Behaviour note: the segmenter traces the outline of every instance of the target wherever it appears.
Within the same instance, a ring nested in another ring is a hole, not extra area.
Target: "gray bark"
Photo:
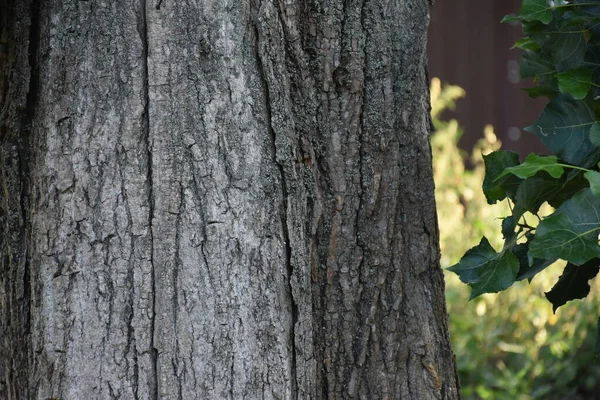
[[[425,47],[428,12],[427,0],[206,0],[193,3],[176,0],[117,2],[34,0],[29,3],[3,0],[0,96],[2,100],[0,230],[0,397],[11,399],[458,399],[458,384],[448,336],[432,179]]]

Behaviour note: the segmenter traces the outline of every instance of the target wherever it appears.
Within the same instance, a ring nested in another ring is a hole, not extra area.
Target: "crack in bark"
[[[173,304],[173,325],[177,326],[179,322],[180,299],[178,282],[179,280],[179,271],[184,267],[181,258],[181,242],[182,218],[181,216],[185,207],[185,193],[183,184],[180,181],[180,204],[179,204],[175,220],[175,243],[174,256],[175,260],[173,268],[172,279],[173,296],[172,300]],[[177,380],[178,399],[183,400],[183,394],[182,381],[181,377],[185,375],[185,363],[183,359],[179,360],[172,359],[173,369],[178,379]],[[175,342],[175,350],[177,354],[181,354],[182,350],[180,344],[180,337],[176,335]]]
[[[147,176],[149,209],[148,216],[148,225],[150,240],[150,251],[149,258],[151,273],[152,308],[151,312],[150,331],[150,355],[152,366],[152,372],[154,381],[153,386],[150,390],[153,400],[158,400],[158,351],[155,347],[156,299],[156,272],[154,262],[154,237],[153,230],[154,208],[153,185],[153,172],[152,143],[150,131],[149,102],[149,71],[148,60],[149,52],[147,18],[147,4],[146,0],[140,0],[140,35],[142,43],[142,87],[144,99],[144,110],[142,114],[142,132],[145,137],[145,142],[147,154]]]
[[[29,32],[27,49],[19,50],[27,53],[27,60],[29,77],[24,110],[19,105],[10,107],[11,100],[6,98],[8,85],[0,85],[4,91],[1,95],[8,106],[1,115],[7,119],[2,121],[0,133],[2,147],[16,139],[17,172],[18,180],[16,184],[7,182],[5,166],[9,165],[7,152],[5,159],[2,153],[0,168],[3,176],[2,189],[7,191],[9,187],[21,190],[14,194],[18,204],[15,214],[20,215],[18,228],[17,241],[9,240],[11,226],[8,222],[4,238],[0,241],[5,247],[6,253],[1,256],[8,258],[6,278],[11,277],[17,278],[22,274],[21,281],[7,282],[9,290],[0,299],[0,307],[8,304],[11,309],[7,310],[9,324],[3,323],[0,328],[7,337],[0,346],[0,351],[6,351],[6,361],[0,369],[6,374],[0,379],[0,394],[8,392],[9,398],[12,391],[17,397],[20,392],[24,398],[28,396],[29,383],[27,373],[31,358],[29,338],[32,318],[31,303],[30,238],[30,190],[29,183],[30,143],[33,122],[39,94],[39,78],[38,55],[40,36],[40,25],[41,7],[40,0],[32,0],[29,7]],[[3,34],[9,34],[9,40],[16,41],[16,37],[10,37],[17,32],[18,16],[14,15],[16,4],[6,4],[6,18],[2,18],[2,22],[7,24],[7,28],[0,29]],[[19,121],[18,134],[14,136],[9,127],[14,122],[8,118],[14,111]],[[10,195],[4,200],[6,207],[6,222],[10,220]],[[14,69],[17,63],[14,63],[0,73]],[[11,262],[9,255],[16,255],[16,262]],[[9,48],[2,50],[3,55],[8,55]],[[14,324],[9,322],[15,317]],[[27,71],[21,75],[27,77]],[[27,39],[21,41],[27,44]],[[0,67],[5,67],[10,61]],[[15,368],[8,368],[9,364]],[[22,285],[22,291],[18,289]]]
[[[25,334],[29,336],[31,324],[31,306],[29,289],[31,280],[29,245],[30,227],[30,200],[29,173],[30,141],[39,92],[39,76],[38,55],[40,35],[41,0],[32,0],[30,7],[30,29],[28,55],[28,62],[30,70],[29,85],[26,100],[25,110],[19,134],[18,149],[19,179],[21,186],[20,200],[22,224],[21,236],[23,240],[22,250],[23,262],[23,302],[24,312],[23,325]]]
[[[0,125],[0,188],[6,196],[1,199],[0,210],[3,236],[0,240],[0,264],[3,269],[0,283],[5,290],[0,294],[0,304],[5,319],[0,324],[0,353],[4,356],[0,368],[0,395],[28,398],[30,393],[35,391],[28,372],[32,360],[30,336],[32,322],[31,301],[32,296],[29,245],[31,228],[30,217],[30,152],[32,127],[39,95],[39,75],[38,58],[40,36],[41,0],[32,0],[29,5],[2,2],[4,14],[0,19],[0,24],[5,46],[0,51],[0,58],[4,58],[0,64],[0,80],[11,76],[13,80],[0,83],[0,96],[3,100]],[[24,96],[21,87],[23,83],[28,85]],[[16,91],[10,86],[17,86]]]
[[[124,354],[128,354],[132,351],[133,363],[132,367],[128,358],[124,358],[128,369],[133,368],[133,392],[134,400],[139,400],[139,365],[137,343],[134,334],[135,330],[133,326],[135,313],[135,285],[134,268],[129,268],[126,279],[127,284],[131,286],[127,298],[127,308],[128,313],[127,318],[127,340]],[[132,244],[136,241],[131,231],[133,223],[132,219],[131,210],[129,206],[129,199],[125,185],[125,177],[121,168],[119,172],[121,180],[121,202],[126,205],[127,225],[129,232],[129,238]],[[128,262],[132,264],[135,257],[134,250],[134,246],[132,245],[129,254]],[[119,165],[123,162],[119,160]],[[120,242],[121,239],[117,232]],[[117,226],[116,221],[114,226]]]

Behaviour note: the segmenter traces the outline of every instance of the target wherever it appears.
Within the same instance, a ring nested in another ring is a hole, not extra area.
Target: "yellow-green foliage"
[[[554,314],[551,306],[544,296],[560,276],[563,266],[555,265],[535,277],[531,283],[519,282],[501,294],[485,295],[468,302],[470,288],[460,282],[455,274],[445,273],[451,337],[456,355],[464,399],[600,399],[600,365],[595,364],[593,358],[597,322],[600,315],[600,296],[594,295],[600,288],[600,282],[592,283],[592,293],[584,300],[567,303]],[[486,236],[496,249],[500,249],[502,244],[500,216],[509,215],[508,203],[504,202],[492,206],[487,203],[481,187],[485,173],[482,156],[501,147],[491,126],[486,127],[483,138],[477,143],[470,156],[471,169],[464,168],[467,154],[456,146],[462,132],[457,120],[443,121],[439,119],[443,110],[453,107],[456,100],[466,95],[461,88],[454,86],[441,86],[439,79],[433,79],[431,87],[432,115],[436,131],[432,137],[435,181],[442,254],[442,267],[446,268],[457,262],[467,250],[478,243],[482,236]],[[535,217],[529,216],[528,223],[535,224]],[[550,212],[547,204],[544,214]]]

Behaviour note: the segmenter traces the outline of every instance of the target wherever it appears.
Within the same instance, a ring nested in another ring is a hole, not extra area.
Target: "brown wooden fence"
[[[543,108],[545,101],[531,99],[519,87],[532,86],[519,81],[519,69],[520,51],[509,49],[522,35],[520,25],[500,24],[504,15],[518,12],[521,0],[437,0],[431,10],[431,19],[429,35],[429,69],[430,77],[438,77],[444,82],[461,86],[466,90],[467,96],[458,102],[457,110],[447,116],[456,117],[465,129],[465,133],[460,143],[461,147],[469,150],[477,139],[481,137],[485,124],[493,124],[498,137],[502,140],[504,148],[513,150],[525,155],[532,151],[544,152],[545,148],[533,134],[523,131],[524,127],[533,124]]]

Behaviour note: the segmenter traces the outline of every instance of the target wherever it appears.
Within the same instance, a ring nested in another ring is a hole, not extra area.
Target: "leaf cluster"
[[[566,260],[566,265],[562,275],[546,296],[555,310],[570,300],[586,297],[590,290],[588,281],[596,276],[600,269],[600,247],[598,241],[600,228],[600,1],[584,0],[549,2],[545,0],[523,0],[519,15],[504,17],[504,22],[521,22],[525,36],[514,45],[523,50],[521,73],[522,78],[533,78],[536,86],[526,89],[531,97],[546,96],[549,101],[538,120],[526,129],[536,135],[552,154],[544,156],[531,154],[521,163],[517,154],[509,151],[498,150],[484,157],[486,169],[483,191],[489,204],[504,200],[509,201],[511,213],[502,217],[502,230],[504,245],[500,251],[496,251],[485,236],[478,245],[468,251],[457,264],[449,268],[471,287],[471,298],[504,290],[517,281],[531,278],[558,260]],[[544,217],[537,214],[543,203],[549,203],[556,210]]]
[[[551,287],[564,267],[564,263],[556,263],[537,275],[530,285],[526,280],[516,283],[501,294],[481,296],[465,305],[469,295],[457,275],[450,273],[445,274],[450,336],[456,354],[462,399],[493,399],[497,400],[534,399],[554,400],[570,398],[575,392],[584,397],[593,391],[600,379],[600,365],[593,365],[597,318],[595,316],[600,305],[600,280],[591,283],[591,291],[588,301],[582,304],[569,303],[561,307],[560,324],[556,315],[552,315],[552,307],[541,293]],[[436,186],[436,203],[439,222],[441,254],[440,264],[445,267],[455,264],[469,248],[468,244],[477,242],[485,235],[492,246],[500,248],[503,242],[498,215],[511,215],[507,200],[489,206],[481,187],[485,173],[483,155],[499,149],[501,145],[491,126],[486,126],[484,133],[469,153],[457,147],[463,129],[458,121],[439,118],[442,112],[466,94],[461,88],[447,84],[443,85],[437,77],[431,80],[431,104],[435,131],[431,137],[434,173]],[[538,212],[544,216],[551,212],[551,207],[545,203]],[[468,158],[471,168],[464,168]]]

